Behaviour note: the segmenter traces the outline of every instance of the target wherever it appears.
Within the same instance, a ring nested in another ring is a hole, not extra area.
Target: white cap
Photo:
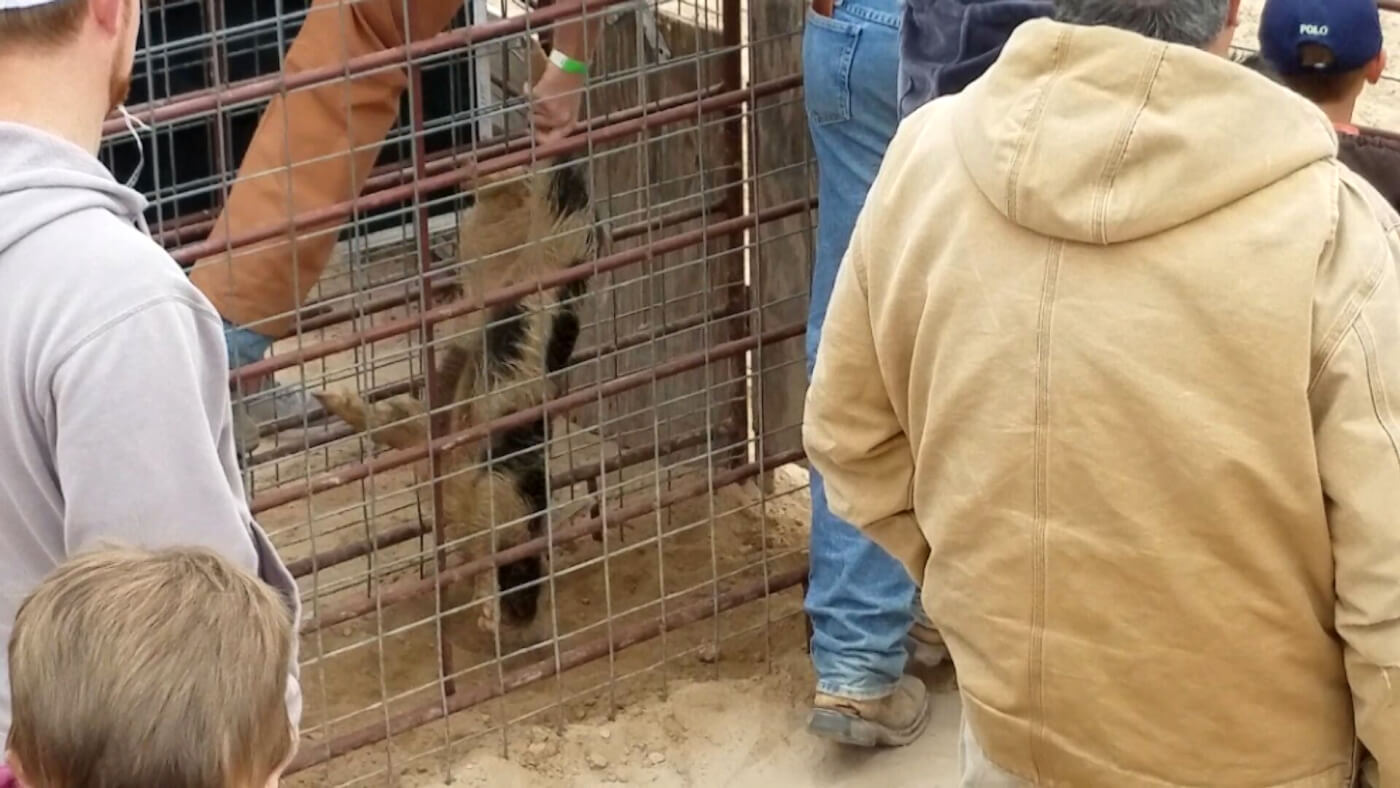
[[[59,0],[0,0],[0,11],[7,10],[22,9],[36,7],[53,3]]]

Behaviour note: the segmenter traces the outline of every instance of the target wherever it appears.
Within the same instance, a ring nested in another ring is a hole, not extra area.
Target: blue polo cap
[[[1266,0],[1261,17],[1259,32],[1262,56],[1281,74],[1321,73],[1346,73],[1363,67],[1381,52],[1383,45],[1382,27],[1376,0]],[[1300,58],[1300,48],[1306,44],[1315,44],[1326,48],[1333,55],[1333,63],[1325,66],[1304,66]]]

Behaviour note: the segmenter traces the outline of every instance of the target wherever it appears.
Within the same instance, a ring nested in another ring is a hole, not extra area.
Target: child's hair
[[[261,788],[286,762],[296,746],[285,702],[294,637],[290,612],[276,591],[213,553],[199,549],[161,550],[108,549],[75,557],[48,576],[21,604],[8,647],[13,719],[6,747],[30,788],[148,788],[161,785],[188,788]]]
[[[1327,104],[1348,99],[1361,90],[1366,80],[1364,68],[1343,72],[1326,70],[1336,59],[1331,49],[1317,44],[1303,44],[1299,49],[1299,63],[1308,68],[1318,68],[1317,72],[1305,72],[1281,76],[1281,81],[1296,92],[1316,103]]]

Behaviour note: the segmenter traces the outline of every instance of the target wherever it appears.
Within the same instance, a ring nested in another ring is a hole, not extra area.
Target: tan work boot
[[[923,682],[914,676],[904,675],[891,694],[883,698],[868,700],[855,700],[817,693],[807,726],[811,733],[843,744],[865,747],[906,745],[918,738],[926,726],[930,715],[929,694]]]

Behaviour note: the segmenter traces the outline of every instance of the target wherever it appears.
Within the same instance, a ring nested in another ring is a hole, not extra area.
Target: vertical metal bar
[[[429,440],[445,432],[448,411],[437,413],[438,376],[433,342],[434,328],[430,323],[421,328],[422,358],[425,380],[423,399],[429,415]],[[415,190],[414,208],[417,246],[422,280],[419,290],[422,310],[430,309],[432,255],[431,251],[428,204],[423,195]],[[412,139],[416,177],[420,180],[426,176],[426,150],[422,74],[421,66],[416,63],[411,66],[411,83],[413,94],[410,101],[412,118]],[[428,459],[429,475],[432,488],[432,516],[434,539],[434,551],[438,572],[446,568],[446,553],[441,549],[446,539],[443,488],[440,471],[441,459],[431,454]],[[454,670],[451,645],[442,635],[443,629],[439,620],[438,638],[445,694],[455,694]],[[439,586],[437,610],[443,610],[443,588]]]
[[[223,0],[206,0],[207,27],[211,39],[207,51],[210,72],[208,82],[213,85],[224,85],[229,81],[228,70],[229,55],[227,41],[220,31],[225,29]],[[228,157],[230,148],[225,130],[226,120],[221,106],[207,123],[212,127],[213,137],[211,144],[213,159],[212,174],[218,177],[216,183],[222,183],[230,172]],[[217,202],[210,207],[218,208]]]
[[[472,72],[474,89],[468,93],[472,100],[468,112],[477,116],[474,140],[491,139],[496,133],[495,113],[485,111],[489,105],[492,92],[492,60],[489,46],[473,47],[469,56],[472,60]],[[466,0],[467,25],[485,24],[489,20],[487,0]],[[503,79],[509,72],[504,67],[507,61],[505,57],[506,49],[502,46],[502,75]]]
[[[727,336],[714,341],[740,340],[749,333],[748,319],[751,302],[750,292],[745,280],[746,230],[738,230],[729,235],[725,245],[729,248],[722,259],[718,284],[725,288],[728,319]],[[743,150],[743,119],[750,106],[747,101],[726,112],[722,127],[723,209],[727,219],[744,215],[746,181]],[[722,0],[722,47],[721,76],[726,92],[743,88],[744,23],[741,0]],[[749,388],[747,384],[747,358],[741,355],[730,361],[729,412],[721,417],[711,416],[712,421],[731,419],[735,425],[749,425]],[[747,445],[728,456],[728,464],[733,467],[747,462]],[[751,429],[745,429],[742,433],[746,439]]]

